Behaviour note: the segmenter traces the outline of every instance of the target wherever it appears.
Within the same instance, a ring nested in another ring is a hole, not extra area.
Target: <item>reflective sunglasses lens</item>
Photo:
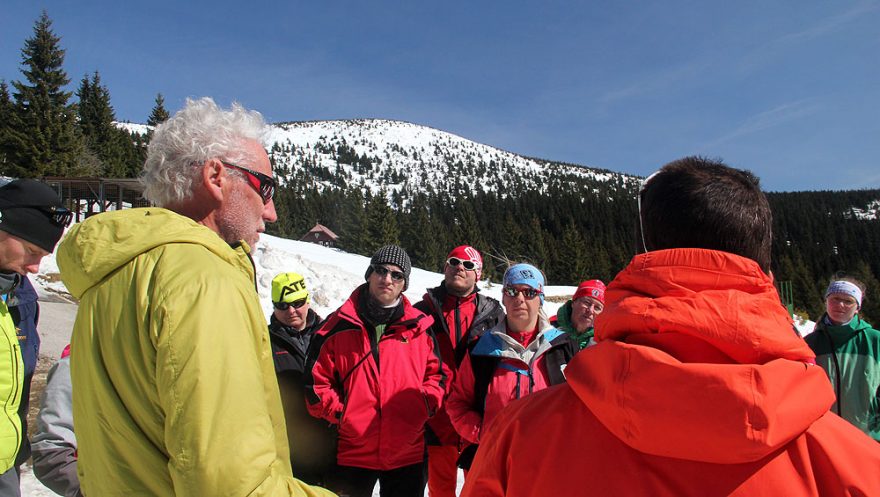
[[[264,203],[267,204],[271,201],[274,196],[276,188],[274,181],[270,177],[265,180],[261,179],[260,190],[260,194]]]
[[[273,302],[273,305],[275,309],[282,310],[287,310],[290,306],[290,304],[286,302]]]
[[[300,309],[301,308],[307,303],[307,299],[301,299],[291,303],[290,305],[296,309]]]
[[[65,208],[55,208],[52,217],[53,222],[57,225],[61,227],[67,227],[72,220],[73,213]]]
[[[380,277],[384,277],[390,273],[392,280],[397,281],[402,281],[405,277],[404,273],[402,272],[390,270],[383,266],[373,266],[373,271]]]
[[[463,266],[465,270],[471,271],[476,268],[476,264],[469,260],[463,260],[453,257],[447,260],[447,262],[450,266],[454,267],[458,267],[459,265]]]

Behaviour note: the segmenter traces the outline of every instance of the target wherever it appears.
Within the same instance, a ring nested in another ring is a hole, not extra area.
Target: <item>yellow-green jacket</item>
[[[14,324],[8,309],[4,301],[0,300],[0,475],[12,467],[21,443],[21,423],[18,413],[21,397],[21,386],[23,382],[23,364]]]
[[[245,243],[233,249],[211,230],[167,209],[143,208],[99,214],[72,228],[59,247],[57,258],[64,284],[80,302],[71,344],[74,425],[78,443],[78,470],[84,495],[227,496],[313,496],[334,494],[305,484],[292,477],[285,426],[264,317],[256,294],[254,267]]]

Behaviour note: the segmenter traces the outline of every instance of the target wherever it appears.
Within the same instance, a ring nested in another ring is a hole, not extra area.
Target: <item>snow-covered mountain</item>
[[[640,177],[597,168],[524,156],[473,141],[445,131],[407,122],[382,119],[353,119],[272,123],[265,140],[280,183],[287,185],[295,177],[297,187],[322,189],[338,187],[359,187],[373,194],[383,190],[390,195],[396,192],[406,198],[416,192],[449,194],[455,196],[480,192],[505,192],[512,186],[520,186],[536,192],[551,193],[557,188],[587,187],[596,194],[607,188],[632,188],[638,185]],[[117,126],[131,133],[146,134],[153,127],[137,123],[117,122]]]
[[[358,119],[354,120],[292,122],[273,125],[267,141],[278,175],[283,183],[299,170],[307,172],[306,179],[319,189],[334,186],[360,186],[374,194],[384,188],[388,193],[441,192],[452,194],[506,191],[510,185],[521,185],[533,191],[544,193],[575,184],[632,186],[638,183],[639,177],[599,169],[527,157],[475,142],[448,132],[406,122],[377,119]]]

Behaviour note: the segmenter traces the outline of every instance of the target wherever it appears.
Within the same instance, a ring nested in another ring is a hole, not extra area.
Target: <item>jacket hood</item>
[[[728,253],[699,249],[677,249],[637,255],[608,287],[605,310],[597,319],[596,332],[600,343],[579,353],[565,371],[572,389],[609,431],[634,449],[650,454],[704,462],[731,464],[759,460],[801,434],[830,408],[835,398],[824,371],[805,362],[814,355],[794,330],[769,277],[752,261]]]
[[[74,297],[79,298],[90,288],[98,283],[111,273],[141,254],[163,245],[171,243],[189,243],[202,245],[220,258],[232,264],[240,264],[254,276],[251,263],[242,264],[242,255],[246,258],[250,248],[241,241],[243,251],[234,249],[210,229],[184,216],[163,208],[136,208],[102,213],[73,226],[59,245],[57,253],[57,262],[61,271],[62,281]]]
[[[557,328],[568,333],[574,334],[575,330],[571,322],[572,306],[572,300],[569,300],[557,310],[555,318]],[[551,323],[554,321],[554,317],[550,319]]]

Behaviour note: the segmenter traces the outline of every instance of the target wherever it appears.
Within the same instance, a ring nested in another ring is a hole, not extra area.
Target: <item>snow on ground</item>
[[[365,282],[364,276],[369,263],[369,257],[347,253],[340,250],[305,242],[284,239],[263,234],[254,252],[254,260],[257,267],[258,292],[267,317],[272,313],[271,296],[271,280],[277,273],[291,271],[303,274],[312,298],[312,306],[317,313],[325,317],[340,306],[357,286]],[[426,288],[437,286],[443,279],[442,273],[413,268],[408,289],[405,293],[412,303],[421,300]],[[480,292],[501,301],[501,287],[498,283],[483,280],[480,284]],[[572,286],[549,286],[544,289],[547,296],[571,296],[576,288]],[[561,304],[547,300],[544,307],[549,317],[554,315]]]

